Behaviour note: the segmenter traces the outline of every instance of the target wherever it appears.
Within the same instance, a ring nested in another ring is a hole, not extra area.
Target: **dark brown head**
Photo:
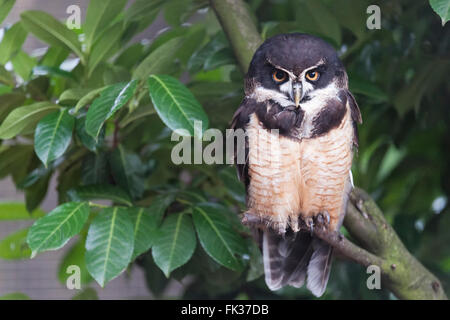
[[[257,88],[260,94],[265,94],[282,106],[296,105],[298,107],[302,102],[314,98],[313,91],[325,88],[331,85],[340,88],[347,88],[347,74],[333,47],[318,37],[305,34],[294,33],[277,35],[265,41],[255,53],[250,65],[246,78],[246,94],[250,96]]]

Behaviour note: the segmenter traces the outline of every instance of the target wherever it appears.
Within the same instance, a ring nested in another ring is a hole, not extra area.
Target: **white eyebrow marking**
[[[281,70],[287,73],[291,79],[293,79],[297,78],[294,73],[280,66],[275,64],[268,58],[267,57],[267,62],[273,66],[273,67]]]

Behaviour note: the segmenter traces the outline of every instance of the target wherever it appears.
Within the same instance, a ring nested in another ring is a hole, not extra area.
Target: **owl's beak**
[[[302,96],[302,85],[299,83],[294,83],[293,86],[293,95],[296,108],[297,108],[300,106],[299,104],[301,100]]]

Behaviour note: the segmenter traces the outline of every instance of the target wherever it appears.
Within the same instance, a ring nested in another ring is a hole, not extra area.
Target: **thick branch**
[[[230,42],[236,57],[243,73],[246,73],[254,53],[262,42],[262,40],[257,30],[256,26],[253,22],[253,18],[245,3],[240,0],[210,0],[210,3],[216,14]]]
[[[325,232],[317,227],[315,231],[316,235],[333,246],[343,255],[364,266],[375,265],[380,267],[384,284],[398,297],[402,299],[447,299],[442,287],[438,279],[433,275],[416,259],[409,253],[393,229],[386,221],[381,211],[370,197],[363,190],[356,189],[352,192],[345,220],[344,225],[353,239],[359,243],[365,250],[344,238],[340,234]],[[248,9],[242,0],[210,0],[211,5],[215,12],[233,48],[242,70],[245,73],[253,55],[258,46],[262,41]]]

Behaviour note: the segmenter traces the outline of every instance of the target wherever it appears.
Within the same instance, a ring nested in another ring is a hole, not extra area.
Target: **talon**
[[[329,215],[328,211],[324,211],[324,214],[328,225],[330,222],[330,213]]]
[[[312,218],[307,218],[305,222],[307,226],[308,227],[309,227],[311,235],[313,235],[314,227],[314,222]]]

